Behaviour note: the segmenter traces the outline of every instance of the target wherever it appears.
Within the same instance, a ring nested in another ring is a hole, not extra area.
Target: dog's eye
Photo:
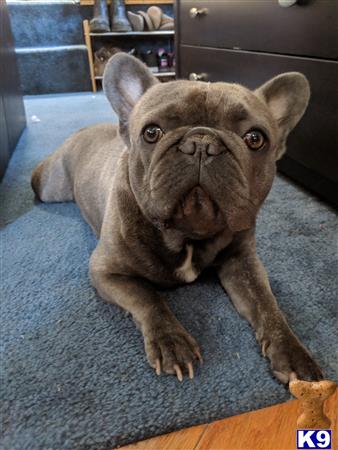
[[[266,140],[264,135],[261,131],[257,130],[251,130],[244,135],[243,139],[247,146],[252,150],[257,150],[261,149],[264,145]]]
[[[143,130],[143,137],[146,142],[150,143],[154,143],[158,142],[161,137],[162,137],[163,133],[162,129],[158,126],[153,124],[148,126]]]

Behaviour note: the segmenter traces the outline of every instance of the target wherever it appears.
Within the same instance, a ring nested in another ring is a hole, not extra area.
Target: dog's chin
[[[159,221],[161,228],[168,229],[173,229],[181,231],[187,238],[199,240],[210,238],[216,235],[226,228],[225,220],[217,204],[201,186],[197,185],[186,194],[177,202],[169,219]]]

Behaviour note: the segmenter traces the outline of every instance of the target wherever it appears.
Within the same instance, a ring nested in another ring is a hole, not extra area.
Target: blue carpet
[[[156,377],[146,362],[141,337],[129,316],[114,306],[105,304],[96,294],[90,285],[88,275],[88,259],[96,244],[95,238],[74,204],[34,204],[29,182],[32,168],[75,130],[93,123],[116,120],[103,95],[75,94],[27,98],[26,105],[29,125],[17,147],[0,190],[2,229],[1,380],[2,421],[0,448],[14,450],[59,449],[107,449],[155,435],[274,404],[290,398],[285,388],[272,378],[267,361],[262,358],[250,327],[238,315],[213,276],[206,276],[192,285],[169,291],[165,295],[178,318],[199,342],[206,362],[192,381],[184,380],[181,384],[172,376]],[[258,245],[259,253],[269,272],[273,290],[291,325],[324,369],[326,377],[337,380],[337,291],[336,214],[327,206],[283,178],[278,177],[261,213],[258,222]],[[31,121],[33,115],[39,116],[40,122]]]

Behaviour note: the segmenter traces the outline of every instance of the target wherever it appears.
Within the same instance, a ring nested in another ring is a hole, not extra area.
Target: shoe
[[[161,31],[167,31],[174,30],[174,23],[164,23],[166,24],[162,24],[159,29]]]
[[[139,14],[136,14],[130,11],[127,11],[127,13],[128,19],[131,24],[134,31],[139,32],[143,31],[145,25],[143,16]]]
[[[163,12],[162,12],[161,8],[160,8],[156,6],[152,6],[148,8],[147,13],[147,14],[152,22],[153,26],[155,30],[159,29],[159,28],[161,24]]]
[[[102,46],[99,50],[95,51],[94,56],[94,71],[96,76],[103,76],[103,74],[105,66],[111,55],[108,49]]]
[[[148,31],[152,31],[154,30],[154,26],[151,19],[150,18],[146,12],[139,10],[138,13],[139,14],[144,18],[145,25],[147,25],[143,28]]]
[[[128,50],[128,54],[133,56],[141,60],[142,60],[141,54],[140,54],[139,50],[135,49],[137,48],[132,48],[129,52]]]
[[[162,16],[161,25],[168,23],[173,23],[174,21],[174,19],[166,14],[163,14]]]
[[[90,21],[89,25],[90,29],[90,32],[97,33],[101,33],[110,32],[108,12],[107,4],[106,0],[95,0],[94,7],[94,17]]]
[[[111,57],[117,53],[123,52],[123,50],[117,47],[113,47],[115,46],[112,47],[108,49],[110,56]]]
[[[174,70],[175,66],[175,57],[174,52],[168,52],[167,56],[168,60],[168,64],[169,68],[173,68]]]
[[[174,19],[171,17],[163,13],[161,23],[159,29],[162,30],[174,30]]]
[[[148,67],[151,72],[156,73],[158,72],[158,65],[157,58],[155,54],[152,50],[148,50],[147,52],[142,54],[142,59],[144,62]]]
[[[110,8],[111,20],[111,30],[114,32],[129,32],[133,30],[126,16],[126,12],[124,0],[112,0]]]
[[[113,55],[122,51],[122,50],[116,47],[113,47],[109,49],[105,47],[101,47],[101,48],[94,52],[94,71],[96,76],[103,76],[103,71],[104,73],[105,66],[108,61]]]

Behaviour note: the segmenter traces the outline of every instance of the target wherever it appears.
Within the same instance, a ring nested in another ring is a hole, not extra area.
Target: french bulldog
[[[103,80],[104,91],[119,118],[119,125],[103,124],[82,129],[67,139],[57,150],[38,165],[32,174],[32,188],[42,202],[75,201],[99,239],[98,244],[90,259],[90,274],[93,285],[102,298],[128,311],[142,332],[147,359],[156,372],[174,374],[181,381],[184,375],[194,377],[194,363],[202,358],[197,342],[178,321],[156,289],[194,282],[206,267],[214,267],[221,283],[237,310],[252,325],[264,356],[270,359],[273,372],[281,382],[288,383],[290,379],[317,380],[322,378],[322,371],[290,328],[278,306],[269,284],[267,273],[256,253],[255,224],[257,214],[272,185],[276,170],[276,162],[285,151],[287,136],[303,115],[310,97],[309,83],[303,75],[295,72],[285,73],[275,77],[254,91],[237,84],[179,80],[160,84],[143,63],[131,56],[121,53],[112,57],[107,64]]]

